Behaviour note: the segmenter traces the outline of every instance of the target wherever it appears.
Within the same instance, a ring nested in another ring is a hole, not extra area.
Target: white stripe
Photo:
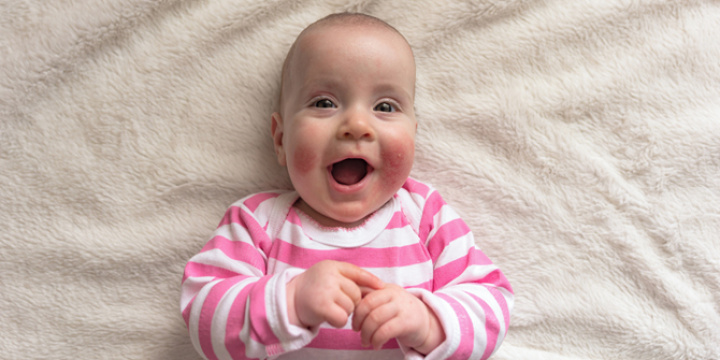
[[[261,224],[265,224],[269,221],[269,217],[272,211],[271,211],[274,204],[278,197],[273,197],[264,200],[263,202],[258,205],[254,212],[250,212],[248,208],[243,205],[243,209],[254,216],[257,221]]]
[[[198,353],[202,354],[206,358],[202,350],[199,339],[199,319],[203,304],[211,289],[222,280],[221,279],[208,283],[200,292],[199,292],[192,305],[191,312],[189,318],[189,332],[192,344]]]
[[[205,284],[214,279],[214,277],[210,276],[206,276],[202,277],[188,277],[182,285],[181,292],[181,300],[180,304],[181,308],[181,312],[185,310],[188,305]]]
[[[227,321],[230,315],[231,308],[242,289],[248,285],[257,281],[257,278],[249,278],[241,281],[234,285],[223,295],[218,304],[213,315],[212,322],[212,344],[214,352],[219,359],[233,359],[226,347],[224,342],[226,334]]]
[[[441,209],[433,216],[433,228],[428,235],[428,241],[434,237],[437,232],[443,225],[461,217],[449,206],[446,204],[441,207]]]
[[[212,249],[198,254],[191,258],[191,261],[197,263],[216,267],[235,272],[239,274],[253,276],[263,276],[264,274],[262,270],[245,262],[233,259],[229,257],[220,249]]]
[[[436,260],[435,267],[438,268],[460,258],[466,257],[470,250],[475,248],[473,235],[470,231],[465,235],[457,238],[448,243]]]
[[[433,279],[433,269],[431,259],[425,262],[407,266],[397,267],[365,268],[365,270],[372,273],[385,282],[392,283],[404,287],[409,286],[420,285]]]
[[[389,229],[385,230],[372,242],[362,247],[369,248],[378,248],[399,247],[417,244],[424,246],[420,241],[418,236],[409,224],[401,228]]]
[[[250,235],[244,227],[238,224],[234,223],[220,225],[214,232],[212,237],[220,236],[230,240],[237,241],[241,241],[250,245],[253,245],[252,242],[246,239],[250,239]],[[233,226],[241,228],[234,231],[232,228]],[[237,239],[233,235],[233,233],[240,235]]]
[[[426,203],[427,199],[426,197],[418,193],[413,192],[409,192],[403,191],[410,195],[410,196],[412,200],[416,205],[416,206],[421,207]],[[430,188],[430,189],[426,195],[427,195],[428,198],[434,191],[434,189]]]
[[[244,243],[255,248],[256,247],[252,240],[253,240],[251,235],[248,231],[243,225],[236,223],[232,223],[224,225],[218,227],[213,234],[212,237],[220,236],[227,239],[231,241],[235,241]],[[261,251],[257,251],[265,260],[266,255]]]
[[[462,285],[465,283],[477,281],[483,278],[493,271],[497,270],[497,266],[493,264],[489,265],[483,265],[473,264],[464,269],[464,270],[461,274],[449,282],[445,287],[449,287],[458,285]]]
[[[500,305],[487,287],[477,285],[466,284],[453,287],[453,293],[456,298],[465,300],[469,306],[465,307],[472,307],[479,314],[483,314],[483,309],[476,301],[466,293],[470,293],[479,298],[487,304],[498,321],[500,327],[497,336],[497,342],[494,350],[497,349],[504,339],[508,324],[506,323],[503,315],[503,311]],[[480,326],[486,326],[483,324],[477,324],[475,327],[476,330]],[[486,321],[485,315],[480,320]]]
[[[409,224],[401,228],[388,229],[383,230],[374,240],[367,244],[363,245],[364,248],[381,248],[405,246],[414,244],[419,242],[418,237]],[[302,226],[286,222],[282,229],[278,234],[278,238],[288,243],[304,248],[314,250],[319,250],[338,249],[343,247],[327,245],[309,238],[306,234]]]
[[[290,265],[284,262],[280,261],[275,258],[269,258],[268,261],[268,274],[278,274],[288,269],[300,269],[298,268]]]
[[[480,304],[476,301],[464,291],[459,291],[459,289],[455,288],[456,291],[442,291],[456,299],[468,314],[474,331],[473,341],[472,358],[479,359],[485,351],[488,345],[487,342],[487,331],[484,311]],[[473,291],[477,297],[476,291]],[[470,290],[477,290],[476,288]]]
[[[425,290],[417,289],[410,289],[409,292],[418,296],[434,311],[441,323],[447,339],[437,347],[433,353],[438,354],[433,359],[444,359],[449,357],[459,348],[461,336],[459,327],[460,327],[457,315],[450,304],[435,294]]]
[[[248,358],[263,358],[267,357],[265,345],[256,341],[251,337],[250,332],[250,311],[249,306],[246,306],[245,313],[245,320],[242,329],[240,333],[240,338],[244,340],[245,346],[245,356]]]

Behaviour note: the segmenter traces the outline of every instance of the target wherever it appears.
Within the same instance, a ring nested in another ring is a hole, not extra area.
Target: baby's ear
[[[281,115],[277,112],[274,112],[271,117],[272,118],[271,125],[271,134],[273,139],[273,143],[275,151],[278,161],[281,166],[287,166],[285,153],[283,145],[283,124]]]

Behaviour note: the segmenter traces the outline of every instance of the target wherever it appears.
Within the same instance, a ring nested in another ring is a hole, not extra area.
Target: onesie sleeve
[[[432,309],[441,321],[447,340],[424,358],[428,359],[487,359],[500,347],[508,328],[513,300],[513,291],[506,278],[497,266],[476,246],[472,233],[466,224],[453,209],[446,204],[437,191],[431,188],[426,188],[418,230],[420,237],[425,243],[433,262],[434,269],[432,291],[421,289],[409,289]]]
[[[266,274],[267,257],[273,242],[267,232],[268,221],[263,219],[262,212],[271,210],[278,193],[260,193],[238,201],[229,208],[209,242],[186,265],[182,282],[181,311],[189,332],[191,341],[196,350],[206,359],[262,359],[300,348],[311,341],[315,333],[306,329],[291,325],[288,320],[285,292],[286,284],[299,273],[297,269],[291,269],[275,274]]]

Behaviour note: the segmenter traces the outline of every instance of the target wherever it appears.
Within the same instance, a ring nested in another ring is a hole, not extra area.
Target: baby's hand
[[[437,347],[445,338],[444,332],[436,315],[425,303],[399,286],[387,283],[383,289],[372,291],[364,297],[356,308],[353,318],[353,330],[361,332],[362,343],[366,346],[371,345],[377,350],[389,340],[395,337],[400,344],[413,348],[420,353],[427,354]]]
[[[287,286],[288,313],[291,323],[304,327],[313,327],[325,322],[335,327],[341,327],[346,324],[349,316],[361,300],[362,292],[361,288],[379,289],[385,286],[381,280],[369,272],[349,263],[327,260],[317,263],[290,281]]]

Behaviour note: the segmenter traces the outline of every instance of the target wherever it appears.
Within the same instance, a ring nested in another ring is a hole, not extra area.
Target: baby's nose
[[[362,140],[360,139],[370,140],[375,138],[375,132],[368,118],[369,115],[361,111],[352,111],[348,113],[345,121],[339,129],[339,137],[343,139],[352,140]]]

